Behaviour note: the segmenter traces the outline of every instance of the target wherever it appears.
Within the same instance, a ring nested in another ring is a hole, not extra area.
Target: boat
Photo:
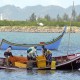
[[[46,67],[45,62],[46,64],[45,59],[45,58],[41,60],[39,60],[38,64],[37,61],[33,61],[31,62],[36,62],[38,66],[30,67],[26,67],[26,63],[28,62],[26,57],[23,57],[22,60],[20,56],[16,57],[18,59],[16,60],[15,61],[15,66],[6,66],[4,65],[5,61],[5,58],[0,58],[0,69],[14,69],[12,70],[21,69],[26,69],[33,70],[31,69],[35,70],[33,69],[40,70],[76,70],[80,69],[80,53],[75,53],[77,54],[73,54],[62,56],[54,57],[52,58],[56,60],[54,61],[53,59],[51,66],[50,67]],[[19,58],[20,58],[20,59],[19,60]]]
[[[57,50],[59,46],[63,36],[66,30],[66,26],[65,26],[63,31],[61,35],[60,34],[57,38],[50,40],[52,41],[46,42],[41,42],[38,44],[21,44],[13,43],[5,39],[2,39],[0,46],[1,51],[2,50],[6,50],[9,46],[12,46],[12,49],[15,50],[27,50],[28,47],[37,46],[37,49],[40,50],[42,45],[45,45],[46,48],[52,50]]]
[[[56,65],[56,69],[61,70],[78,70],[80,67],[80,53],[75,53],[77,54],[65,55],[67,56],[56,57],[57,60],[56,60],[58,63],[57,59],[58,60],[62,62]],[[63,61],[61,61],[61,60],[62,60]]]

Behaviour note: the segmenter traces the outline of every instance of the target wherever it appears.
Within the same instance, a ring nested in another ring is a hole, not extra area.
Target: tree
[[[57,17],[57,21],[61,21],[61,18],[58,13]]]
[[[48,21],[52,20],[51,19],[49,15],[47,13],[47,16],[46,14],[44,18]]]
[[[80,22],[80,13],[77,17],[77,21]]]
[[[30,21],[36,21],[36,16],[33,12],[32,15],[30,17]]]
[[[65,13],[64,12],[63,19],[64,21],[68,21],[69,19],[68,15]]]

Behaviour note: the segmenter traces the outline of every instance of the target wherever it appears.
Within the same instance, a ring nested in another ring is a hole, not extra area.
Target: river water
[[[78,70],[73,71],[71,70],[72,71],[67,70],[69,71],[57,70],[31,70],[33,71],[29,70],[21,69],[18,69],[14,70],[0,70],[0,80],[80,80],[80,71]],[[0,42],[3,38],[12,42],[21,43],[40,43],[41,40],[41,42],[44,41],[49,41],[53,39],[54,38],[55,38],[61,34],[62,33],[31,33],[15,32],[0,32]],[[69,34],[67,33],[65,33],[63,37],[60,45],[57,51],[52,51],[53,55],[53,56],[57,56],[66,55],[67,53],[70,54],[76,53],[80,52],[80,33],[71,33],[70,36],[70,40],[69,38]],[[26,56],[26,50],[12,50],[13,55],[21,55]],[[1,50],[0,53],[0,57],[4,57],[3,52],[4,54],[4,50]],[[42,54],[41,53],[40,49],[38,52],[38,55]]]

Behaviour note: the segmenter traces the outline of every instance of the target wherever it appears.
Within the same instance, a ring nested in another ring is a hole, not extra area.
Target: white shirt
[[[11,48],[9,48],[11,47],[7,48],[5,52],[11,52]]]
[[[28,54],[28,56],[32,56],[33,57],[37,55],[36,50],[34,47],[31,47],[27,50],[31,49],[31,50]]]

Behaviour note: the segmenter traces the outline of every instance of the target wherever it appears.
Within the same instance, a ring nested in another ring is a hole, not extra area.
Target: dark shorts
[[[8,56],[12,56],[12,52],[4,52],[4,56],[7,57]]]
[[[52,61],[52,54],[50,54],[45,58],[50,62]]]
[[[27,59],[30,60],[36,60],[36,58],[34,58],[31,56],[27,56]]]

